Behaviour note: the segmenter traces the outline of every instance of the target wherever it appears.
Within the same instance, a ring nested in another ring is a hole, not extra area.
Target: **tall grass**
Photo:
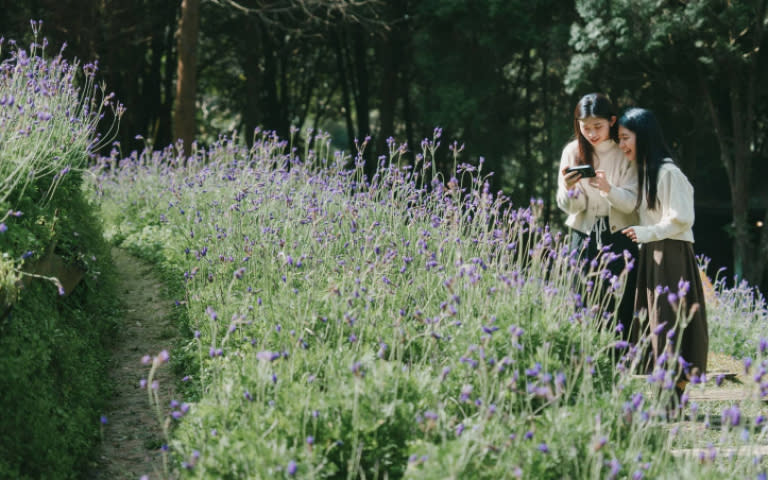
[[[634,375],[644,344],[631,348],[620,341],[599,285],[609,285],[607,295],[621,294],[625,274],[612,278],[604,267],[610,256],[586,266],[559,234],[537,221],[538,202],[514,207],[502,195],[489,192],[483,165],[458,164],[453,176],[444,180],[431,165],[441,132],[436,129],[434,138],[423,140],[416,165],[408,165],[400,158],[406,147],[393,144],[372,179],[363,178],[361,153],[351,159],[330,149],[327,135],[315,135],[316,150],[299,154],[293,144],[264,131],[249,150],[225,137],[197,158],[182,159],[176,149],[136,152],[122,159],[117,151],[99,163],[96,186],[111,238],[172,268],[186,287],[185,297],[176,299],[185,312],[189,337],[170,353],[188,372],[187,408],[164,408],[175,425],[168,439],[175,469],[185,478],[715,478],[758,475],[765,466],[752,458],[722,462],[672,455],[671,450],[701,444],[699,431],[670,427],[670,420],[700,412],[697,404],[668,409],[677,359],[658,366],[648,378]],[[764,440],[763,421],[744,417],[725,423],[712,449]],[[754,364],[764,368],[762,348],[754,350]],[[754,309],[755,324],[765,323],[764,311]]]
[[[0,243],[9,272],[4,275],[0,293],[10,304],[15,297],[12,277],[33,276],[23,265],[28,265],[58,247],[69,261],[80,263],[85,268],[93,255],[79,248],[89,242],[76,238],[78,234],[66,214],[67,199],[80,196],[83,172],[87,170],[90,159],[109,139],[116,129],[124,108],[96,82],[97,63],[91,63],[81,66],[78,60],[70,63],[64,56],[65,44],[56,56],[49,57],[47,40],[41,37],[42,22],[32,21],[33,41],[26,48],[13,41],[0,39],[0,175]],[[112,125],[103,125],[103,117],[110,112]],[[59,189],[63,193],[54,200]]]
[[[0,164],[0,205],[15,196],[22,197],[26,189],[38,179],[47,177],[50,181],[42,200],[49,200],[55,191],[62,176],[72,169],[81,169],[87,165],[88,158],[81,152],[95,152],[101,139],[96,131],[105,107],[113,106],[113,94],[107,95],[95,80],[97,64],[89,64],[80,68],[79,62],[71,63],[62,56],[64,49],[51,59],[46,58],[47,40],[39,38],[42,22],[31,21],[35,39],[28,49],[20,48],[12,40],[9,55],[0,65]]]

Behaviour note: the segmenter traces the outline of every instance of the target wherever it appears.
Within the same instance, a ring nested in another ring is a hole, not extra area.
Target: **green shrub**
[[[87,274],[84,279],[70,295],[62,298],[50,282],[43,280],[31,280],[21,291],[17,302],[0,322],[0,411],[13,413],[0,416],[0,478],[79,478],[92,456],[93,448],[99,438],[99,419],[111,389],[108,374],[109,361],[108,348],[115,332],[115,274],[112,270],[108,247],[99,237],[99,225],[87,209],[78,210],[66,228],[77,228],[83,242],[80,246],[92,253]],[[70,198],[69,206],[87,207],[87,203],[75,199]]]
[[[100,416],[110,391],[108,347],[115,333],[115,275],[101,225],[83,191],[82,173],[98,146],[97,124],[103,108],[112,102],[95,83],[95,65],[69,64],[61,54],[49,60],[37,38],[37,23],[33,21],[36,37],[28,52],[11,41],[11,52],[0,64],[0,288],[0,452],[0,478],[81,478],[99,438]],[[74,272],[68,292],[61,286],[70,271]]]

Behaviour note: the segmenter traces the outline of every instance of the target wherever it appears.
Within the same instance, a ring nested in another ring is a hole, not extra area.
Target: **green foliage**
[[[107,350],[114,332],[116,309],[114,290],[114,279],[107,245],[101,241],[85,245],[97,260],[91,262],[89,273],[75,291],[63,299],[48,281],[34,280],[20,292],[19,298],[7,315],[0,320],[0,348],[4,353],[0,359],[0,410],[14,413],[0,416],[0,430],[4,431],[0,445],[0,476],[7,478],[79,478],[91,459],[94,445],[99,440],[99,418],[111,389],[107,376],[109,361]],[[89,223],[79,223],[76,227],[86,239],[99,237],[98,224],[91,215]],[[88,215],[87,210],[81,213],[81,219]]]
[[[82,171],[98,142],[95,128],[103,108],[111,101],[94,92],[93,65],[85,68],[84,80],[60,55],[52,59],[45,58],[44,46],[33,43],[28,52],[12,44],[11,55],[0,64],[0,221],[0,250],[2,254],[0,276],[0,399],[0,478],[81,478],[93,455],[93,447],[99,439],[99,418],[112,387],[107,379],[108,363],[107,350],[115,330],[115,285],[109,250],[102,236],[102,227],[82,189]],[[64,291],[61,285],[68,274],[47,266],[54,257],[74,272],[73,286],[82,271],[83,276],[74,290]],[[36,41],[38,22],[32,22]]]

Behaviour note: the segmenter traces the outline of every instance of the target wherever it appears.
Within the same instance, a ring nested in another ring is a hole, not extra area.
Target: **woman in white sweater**
[[[693,248],[694,198],[693,187],[680,169],[674,164],[659,125],[653,113],[645,109],[631,108],[619,119],[619,133],[620,145],[626,156],[637,164],[640,194],[637,199],[640,223],[623,230],[630,240],[641,244],[638,262],[638,287],[635,306],[636,311],[647,311],[647,323],[632,327],[632,335],[642,332],[650,335],[653,357],[657,362],[661,356],[670,360],[676,358],[677,345],[684,362],[677,365],[676,394],[681,395],[689,379],[706,371],[708,350],[708,329],[703,288]],[[653,367],[649,362],[648,371]]]
[[[571,230],[571,248],[579,250],[583,259],[587,259],[585,269],[589,269],[590,261],[607,252],[615,253],[614,258],[607,266],[613,276],[617,276],[626,268],[625,251],[633,258],[637,256],[637,246],[621,234],[621,230],[637,223],[636,203],[637,193],[637,171],[633,164],[627,159],[617,145],[617,120],[615,108],[605,94],[591,93],[581,98],[574,111],[574,129],[575,139],[564,148],[561,159],[556,198],[558,207],[567,214],[566,224]],[[623,294],[617,308],[614,302],[610,302],[608,310],[611,314],[616,309],[617,327],[623,332],[621,337],[626,338],[632,321],[636,273],[632,269],[627,274]],[[585,177],[580,173],[567,171],[573,166],[590,165],[595,172],[595,177]],[[604,280],[600,286],[607,291],[610,286],[609,279],[603,276]]]

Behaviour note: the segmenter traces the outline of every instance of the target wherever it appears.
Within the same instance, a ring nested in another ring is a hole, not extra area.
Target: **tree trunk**
[[[244,40],[243,51],[243,67],[245,78],[245,92],[244,107],[242,111],[245,140],[250,147],[253,143],[255,130],[259,125],[261,116],[260,107],[260,101],[263,85],[261,72],[260,57],[272,53],[262,48],[263,24],[247,15],[241,24],[243,29]]]
[[[353,157],[356,153],[354,143],[355,133],[351,115],[352,108],[351,106],[347,71],[344,60],[345,56],[342,42],[341,33],[337,32],[332,33],[336,55],[337,70],[342,91],[342,103],[347,130],[350,153]]]
[[[366,136],[370,135],[370,125],[369,116],[370,112],[369,103],[368,73],[366,57],[366,40],[363,28],[356,25],[354,33],[354,44],[353,49],[355,72],[356,70],[356,117],[359,140],[362,142]]]
[[[551,159],[557,158],[553,153],[553,114],[552,116],[553,103],[549,99],[549,95],[550,87],[548,71],[549,63],[549,53],[546,49],[542,51],[541,96],[541,103],[544,109],[545,138],[543,144],[544,164],[545,166],[543,174],[545,179],[545,192],[552,192],[556,191],[555,182],[557,167],[557,162],[553,167]],[[552,209],[552,195],[548,193],[544,196],[543,220],[547,224],[550,222]]]
[[[395,109],[397,98],[397,65],[394,59],[394,55],[395,43],[399,40],[393,36],[395,31],[392,31],[380,42],[378,50],[378,57],[382,67],[379,114],[380,126],[375,144],[375,156],[387,154],[387,146],[386,139],[394,135],[394,129]]]
[[[144,127],[147,131],[147,137],[151,140],[153,145],[157,145],[156,143],[159,126],[160,111],[162,107],[161,89],[162,81],[162,72],[161,65],[164,54],[163,47],[162,29],[158,25],[154,25],[150,33],[150,52],[151,58],[148,71],[145,76],[144,94],[147,111]]]
[[[402,119],[405,129],[407,143],[412,153],[418,150],[418,144],[416,143],[412,117],[412,110],[410,98],[410,83],[411,77],[410,73],[413,62],[411,56],[411,33],[407,14],[409,10],[408,0],[403,0],[400,2],[402,10],[402,25],[398,24],[397,30],[400,32],[400,38],[399,53],[401,57],[401,63],[403,67],[400,71],[399,86],[401,90],[400,96],[402,100]]]
[[[262,86],[264,101],[264,127],[271,130],[277,130],[277,118],[279,115],[279,96],[278,85],[279,79],[277,55],[277,45],[267,28],[261,28],[263,46],[265,54],[264,59],[264,65],[262,74],[263,82]]]
[[[174,137],[183,141],[185,155],[189,155],[191,151],[191,145],[196,135],[196,80],[197,58],[197,43],[199,28],[199,14],[200,0],[182,0],[178,36],[178,53],[176,99],[176,105],[174,113]]]
[[[400,83],[402,103],[402,112],[406,135],[406,139],[410,150],[413,152],[417,151],[418,145],[415,139],[415,134],[413,126],[412,113],[412,107],[410,97],[410,77],[407,71],[403,71]]]
[[[533,129],[532,128],[532,119],[533,111],[531,98],[533,69],[531,65],[533,61],[531,57],[531,49],[525,49],[522,62],[522,73],[524,80],[524,99],[526,107],[524,112],[525,118],[524,120],[525,130],[523,135],[524,139],[524,157],[523,161],[528,165],[528,168],[524,168],[525,184],[525,195],[528,199],[534,197],[535,191],[537,169],[533,167],[532,163],[533,159],[532,144]]]
[[[177,54],[174,39],[174,33],[175,29],[169,27],[176,24],[179,5],[177,2],[169,2],[165,14],[167,28],[164,38],[164,54],[163,69],[162,92],[162,106],[158,120],[157,139],[157,145],[161,146],[165,146],[173,142],[172,125],[172,112],[174,104],[174,68],[176,65]]]
[[[404,45],[406,33],[406,27],[403,20],[406,16],[406,1],[391,1],[391,21],[392,27],[379,44],[379,59],[383,70],[381,83],[379,115],[380,121],[380,127],[376,141],[375,155],[387,154],[387,148],[386,139],[395,135],[395,114],[398,100],[398,96],[401,92],[399,83],[405,79],[400,76],[405,67],[404,50]],[[409,141],[409,149],[414,147]]]

